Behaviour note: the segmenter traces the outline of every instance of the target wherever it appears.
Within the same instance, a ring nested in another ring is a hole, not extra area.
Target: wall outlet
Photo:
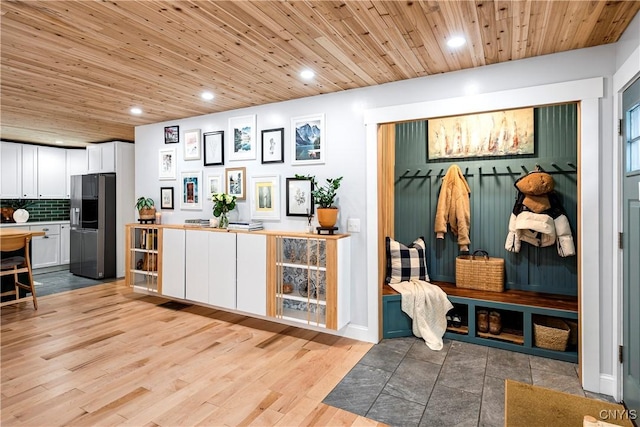
[[[360,219],[348,219],[347,222],[347,231],[353,233],[360,232]]]

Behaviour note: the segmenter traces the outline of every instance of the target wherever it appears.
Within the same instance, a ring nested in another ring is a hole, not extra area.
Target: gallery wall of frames
[[[310,225],[315,209],[311,196],[313,185],[310,180],[294,176],[307,175],[309,166],[325,165],[327,140],[325,132],[325,114],[319,114],[291,117],[286,126],[260,129],[256,114],[228,117],[225,128],[219,127],[213,130],[189,127],[179,123],[164,126],[163,143],[158,150],[157,176],[160,182],[158,207],[163,211],[186,211],[201,212],[200,216],[205,219],[211,216],[208,207],[212,194],[224,193],[235,196],[243,212],[236,212],[236,219],[247,220],[280,220],[282,216],[304,217]],[[282,166],[287,163],[298,167],[294,174],[283,176],[279,173],[272,173],[276,164]],[[253,166],[250,175],[247,171],[248,163]]]

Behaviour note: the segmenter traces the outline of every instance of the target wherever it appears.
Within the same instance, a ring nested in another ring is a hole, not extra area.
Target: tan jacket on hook
[[[447,171],[443,179],[438,201],[434,225],[434,230],[438,239],[443,239],[447,229],[447,223],[453,234],[457,236],[460,250],[467,250],[470,243],[469,235],[470,225],[470,189],[460,168],[456,165],[452,165]]]

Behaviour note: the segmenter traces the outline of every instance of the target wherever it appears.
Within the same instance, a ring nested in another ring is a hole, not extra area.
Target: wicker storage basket
[[[563,320],[556,318],[543,316],[534,319],[534,344],[536,347],[558,351],[566,351],[570,333],[570,328]]]
[[[456,258],[456,286],[462,288],[500,292],[504,291],[504,259],[500,258],[489,257],[487,252],[483,250],[475,250],[472,255],[461,255]]]

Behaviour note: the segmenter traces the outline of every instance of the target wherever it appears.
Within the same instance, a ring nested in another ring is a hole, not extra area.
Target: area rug
[[[505,426],[509,427],[528,426],[526,427],[545,426],[582,427],[584,416],[588,415],[611,424],[623,426],[633,426],[623,405],[588,398],[569,394],[545,388],[522,383],[507,379],[505,387]]]

